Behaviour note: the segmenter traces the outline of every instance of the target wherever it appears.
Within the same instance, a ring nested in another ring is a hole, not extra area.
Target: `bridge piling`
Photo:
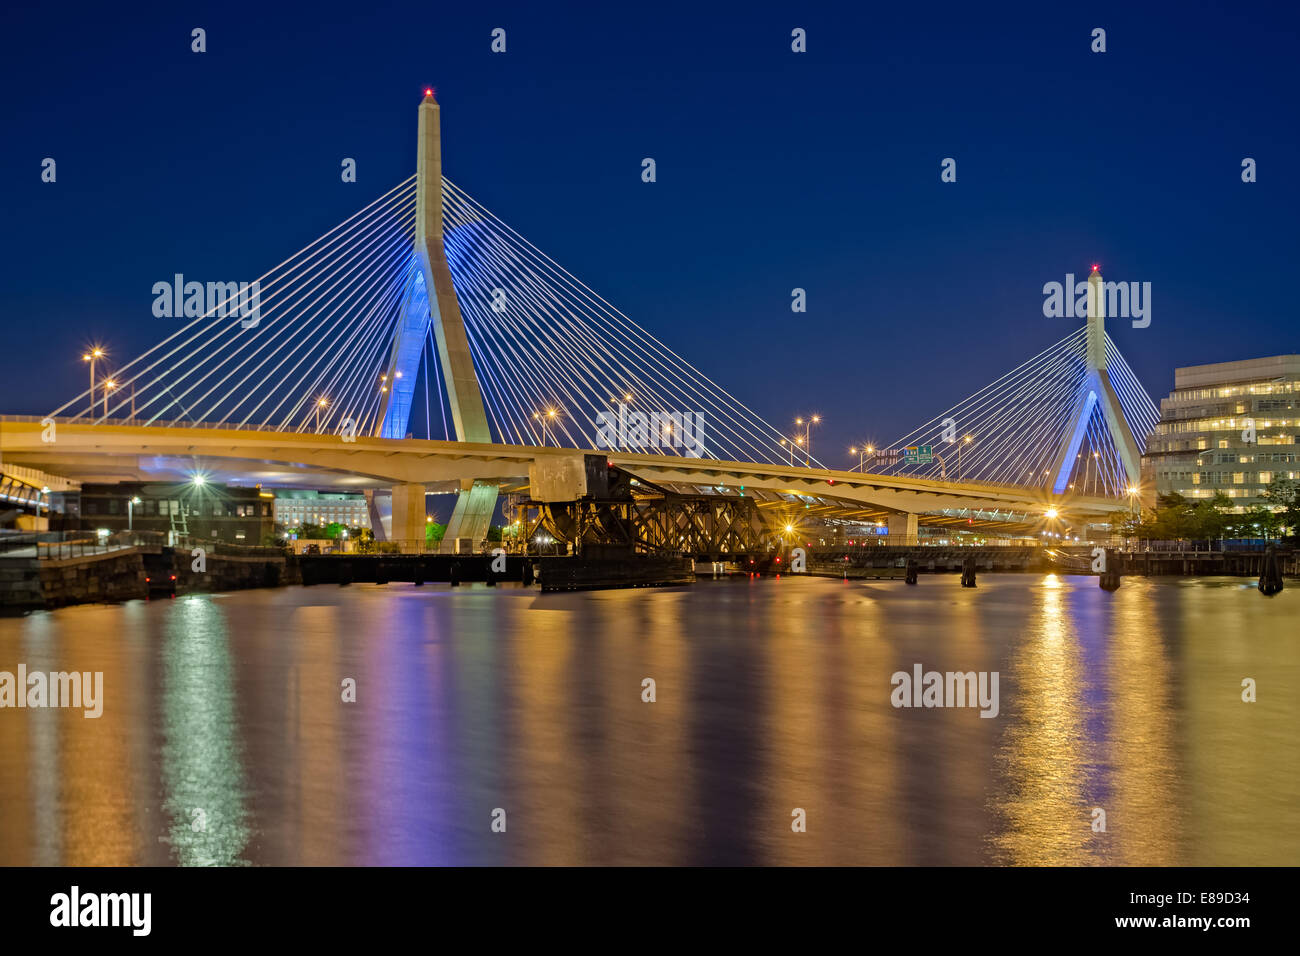
[[[1284,586],[1282,574],[1276,551],[1273,546],[1269,546],[1262,560],[1260,575],[1257,586],[1258,590],[1266,596],[1271,597],[1282,591]]]
[[[976,563],[974,557],[966,557],[963,562],[961,585],[964,588],[976,588]]]
[[[1121,585],[1121,577],[1118,560],[1112,549],[1105,549],[1105,568],[1100,575],[1099,586],[1107,592],[1115,592]]]

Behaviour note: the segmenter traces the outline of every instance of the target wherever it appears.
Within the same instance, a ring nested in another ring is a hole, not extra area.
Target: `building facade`
[[[275,534],[271,494],[258,488],[237,487],[208,482],[201,484],[191,483],[122,482],[114,484],[83,484],[80,493],[80,524],[83,531],[138,531],[173,532],[195,538],[249,546],[268,545]]]
[[[300,527],[304,524],[326,525],[336,522],[348,528],[370,528],[370,517],[366,499],[363,494],[327,493],[312,491],[277,491],[274,500],[275,522],[286,530]]]
[[[1143,460],[1143,486],[1160,494],[1177,493],[1191,500],[1209,498],[1219,491],[1231,499],[1235,514],[1266,503],[1262,492],[1275,477],[1300,478],[1300,444],[1300,354],[1269,357],[1175,369],[1175,390],[1161,402],[1161,421],[1148,440]]]

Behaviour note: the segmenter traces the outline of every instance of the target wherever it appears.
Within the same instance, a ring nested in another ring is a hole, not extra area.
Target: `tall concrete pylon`
[[[419,264],[395,334],[376,426],[376,437],[405,439],[424,343],[432,322],[442,376],[458,442],[490,443],[492,439],[455,287],[444,248],[440,108],[430,87],[419,105],[418,121],[415,255]],[[444,535],[444,550],[450,550],[457,538],[469,538],[476,544],[485,539],[497,499],[497,485],[487,482],[465,481]],[[400,541],[425,538],[424,486],[408,484],[393,488],[392,539]]]
[[[1107,429],[1118,451],[1128,485],[1136,486],[1140,480],[1141,454],[1124,414],[1108,373],[1105,343],[1105,292],[1104,283],[1098,267],[1094,265],[1088,280],[1086,350],[1087,374],[1077,397],[1072,425],[1065,435],[1053,469],[1050,490],[1055,494],[1062,494],[1066,489],[1092,413],[1100,405]],[[1073,300],[1073,290],[1065,290],[1066,302]]]

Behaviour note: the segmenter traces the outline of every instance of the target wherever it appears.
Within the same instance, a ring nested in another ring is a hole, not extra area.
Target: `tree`
[[[1222,538],[1224,534],[1224,529],[1231,517],[1228,511],[1232,505],[1231,500],[1221,492],[1217,492],[1213,498],[1200,501],[1192,507],[1189,515],[1191,531],[1191,537],[1210,540]]]
[[[426,539],[426,545],[432,545],[440,543],[442,540],[446,529],[445,525],[434,522],[427,522],[425,535]]]
[[[1237,518],[1233,527],[1238,532],[1228,536],[1246,538],[1274,538],[1279,537],[1283,522],[1281,514],[1261,505],[1255,505]]]
[[[1276,515],[1279,536],[1295,537],[1300,531],[1300,485],[1295,480],[1276,475],[1272,480],[1263,493],[1268,509]]]
[[[1233,516],[1227,514],[1232,501],[1220,491],[1211,498],[1193,502],[1176,493],[1158,496],[1156,507],[1135,515],[1128,512],[1116,512],[1111,519],[1112,526],[1125,536],[1161,540],[1214,539],[1222,537],[1226,526]]]

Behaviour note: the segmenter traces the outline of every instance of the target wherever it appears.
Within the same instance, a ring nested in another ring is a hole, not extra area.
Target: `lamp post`
[[[318,434],[320,431],[320,418],[321,410],[328,407],[328,400],[325,398],[319,398],[316,404],[315,415],[315,426]]]
[[[90,388],[89,390],[90,400],[89,404],[91,416],[93,416],[94,406],[95,372],[95,363],[97,359],[104,356],[104,350],[96,345],[89,351],[83,355],[83,361],[89,362]]]
[[[971,443],[974,439],[969,435],[965,435],[958,444],[958,481],[960,482],[963,476],[962,463],[961,464],[963,446]]]
[[[133,531],[133,506],[141,503],[141,499],[137,496],[133,496],[128,499],[128,531]]]
[[[116,387],[116,383],[113,379],[109,379],[104,382],[104,395],[103,399],[104,409],[104,416],[106,420],[109,412],[109,393]]]
[[[805,467],[811,467],[811,429],[812,425],[820,423],[820,416],[815,414],[808,419],[806,425],[804,417],[797,417],[795,421],[796,425],[800,426],[804,426],[804,431],[803,438],[797,442],[803,447],[806,455],[805,462]]]
[[[874,447],[870,445],[864,445],[849,448],[850,454],[859,454],[859,464],[856,470],[865,470],[865,457],[869,455],[874,456]]]
[[[549,423],[555,420],[559,414],[555,407],[549,407],[543,412],[534,413],[533,418],[541,423],[542,433],[542,443],[543,447],[547,446],[549,438],[548,429]]]
[[[618,428],[614,444],[615,448],[621,448],[626,441],[627,435],[627,409],[633,401],[633,394],[629,391],[623,394],[622,399],[611,398],[607,401],[617,409],[618,421]],[[631,451],[630,443],[628,443],[627,451]]]

